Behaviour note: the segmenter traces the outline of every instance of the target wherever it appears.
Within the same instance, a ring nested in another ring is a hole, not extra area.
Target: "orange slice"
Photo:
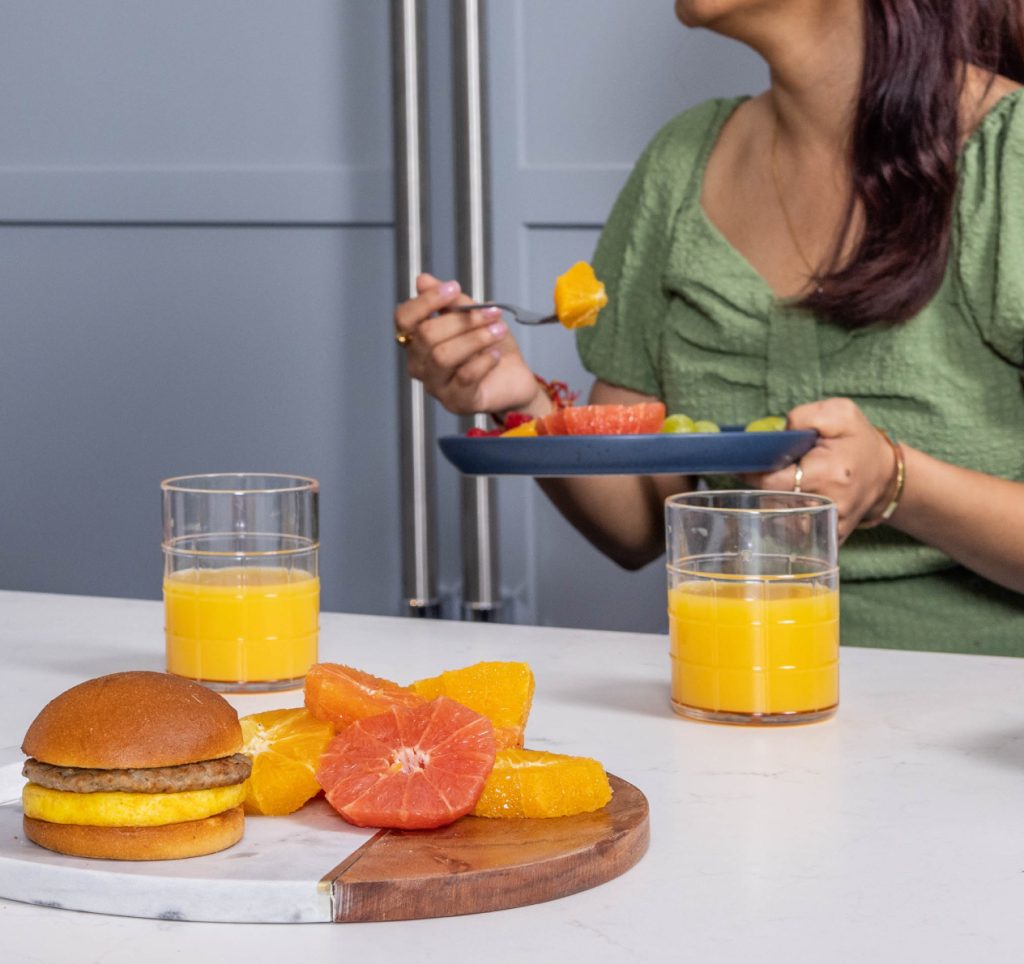
[[[421,705],[426,701],[410,689],[393,682],[342,664],[319,663],[312,666],[306,676],[304,694],[306,708],[318,719],[330,723],[338,730],[356,721],[384,712],[393,706],[412,707]]]
[[[554,292],[555,311],[559,321],[567,328],[572,329],[594,325],[600,311],[608,302],[604,284],[598,280],[591,266],[585,262],[578,262],[556,280]]]
[[[243,751],[252,759],[253,769],[246,783],[244,806],[246,813],[264,815],[284,815],[294,812],[319,792],[320,787],[315,778],[315,773],[320,757],[334,734],[333,727],[312,717],[304,708],[268,711],[243,717],[240,721],[244,742]]]
[[[537,420],[533,419],[501,433],[500,437],[504,438],[511,437],[536,437],[538,433],[537,428]]]
[[[601,764],[596,760],[532,750],[509,748],[498,751],[494,766],[484,785],[484,789],[473,811],[476,816],[498,818],[540,818],[566,816],[598,810],[610,801],[612,792],[607,776]]]
[[[446,696],[487,717],[493,723],[498,747],[522,746],[524,730],[531,707],[534,690],[534,676],[528,664],[521,662],[494,662],[477,663],[468,667],[444,672],[439,676],[416,681],[411,688],[421,697],[428,700]]]
[[[325,791],[327,800],[345,820],[355,825],[412,830],[441,827],[470,812],[478,799],[495,759],[493,728],[486,718],[451,700],[442,697],[414,708],[394,706],[384,713],[351,724],[330,742],[317,771],[317,779]]]

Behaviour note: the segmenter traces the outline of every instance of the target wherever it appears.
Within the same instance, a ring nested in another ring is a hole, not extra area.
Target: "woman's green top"
[[[895,438],[945,461],[1013,480],[1024,480],[1024,97],[1020,90],[999,100],[972,135],[963,150],[949,264],[942,285],[929,304],[907,323],[849,331],[786,304],[708,219],[699,200],[707,159],[722,126],[741,100],[711,100],[680,115],[662,129],[643,154],[616,203],[597,247],[593,266],[608,288],[609,302],[596,325],[577,334],[584,366],[604,381],[663,399],[669,411],[736,425],[825,397],[851,397],[873,422]],[[845,644],[1024,656],[1024,597],[975,575],[936,549],[884,526],[854,532],[841,550],[841,636]]]

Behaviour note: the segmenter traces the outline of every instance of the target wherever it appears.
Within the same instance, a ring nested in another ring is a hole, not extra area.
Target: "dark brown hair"
[[[850,140],[852,185],[850,205],[830,264],[817,281],[819,287],[798,304],[849,329],[881,322],[893,323],[907,320],[923,308],[939,288],[946,269],[958,177],[957,163],[962,133],[960,103],[966,64],[1024,83],[1024,0],[864,0],[864,49],[863,70]],[[848,257],[842,257],[844,242],[850,238],[855,210],[862,226]]]

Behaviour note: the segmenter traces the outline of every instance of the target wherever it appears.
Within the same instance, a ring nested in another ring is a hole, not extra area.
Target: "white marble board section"
[[[48,851],[24,839],[20,798],[24,781],[20,760],[0,766],[0,897],[46,906],[113,915],[159,919],[251,923],[291,923],[330,922],[333,918],[329,886],[320,887],[320,880],[377,832],[353,827],[345,823],[320,797],[289,817],[247,817],[245,835],[240,843],[218,854],[174,861],[124,862],[75,858]]]

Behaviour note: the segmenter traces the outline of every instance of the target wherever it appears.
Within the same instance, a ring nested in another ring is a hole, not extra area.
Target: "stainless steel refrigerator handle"
[[[398,301],[415,294],[415,280],[426,260],[429,212],[425,189],[428,179],[425,108],[421,95],[425,88],[425,32],[421,0],[391,0],[391,16],[394,143],[396,267]],[[402,547],[402,591],[407,616],[439,617],[441,612],[437,589],[436,512],[432,414],[421,383],[408,377],[403,350],[397,350],[399,398]]]
[[[464,288],[474,300],[486,300],[489,284],[490,254],[489,224],[489,194],[485,113],[485,83],[482,50],[484,39],[484,16],[482,0],[452,0],[455,130],[458,272]],[[502,606],[497,559],[497,523],[494,481],[485,477],[463,476],[461,482],[461,520],[463,576],[463,619],[479,621],[498,620]],[[474,424],[486,428],[487,416],[479,415],[464,421],[463,430]]]

